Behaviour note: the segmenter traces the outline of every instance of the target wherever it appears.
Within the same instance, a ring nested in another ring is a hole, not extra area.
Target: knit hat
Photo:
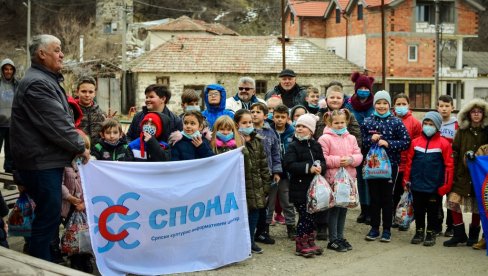
[[[378,101],[382,99],[387,101],[390,106],[391,106],[391,98],[389,92],[385,90],[381,90],[381,91],[376,92],[374,96],[374,100],[373,102],[374,104]]]
[[[423,120],[422,118],[422,122],[426,120],[427,119],[431,120],[434,124],[438,131],[439,130],[440,130],[442,123],[442,117],[438,112],[432,111],[430,111],[425,114]]]
[[[374,79],[375,78],[364,75],[362,75],[358,72],[356,72],[351,75],[351,80],[354,84],[355,82],[354,89],[355,94],[359,88],[362,87],[367,87],[372,93],[372,86],[374,82]]]
[[[142,128],[145,123],[149,121],[151,121],[156,127],[156,132],[155,137],[159,137],[161,134],[163,129],[163,125],[161,119],[159,115],[153,112],[148,112],[150,113],[147,113],[141,122],[140,127],[141,127],[141,131],[142,133]]]
[[[296,122],[296,125],[302,125],[306,127],[311,130],[312,134],[314,133],[316,128],[316,124],[318,120],[318,117],[312,114],[311,114],[307,113],[309,114],[304,114],[299,117]]]

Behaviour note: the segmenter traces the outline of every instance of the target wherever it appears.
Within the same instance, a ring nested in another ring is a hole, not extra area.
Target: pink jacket
[[[330,184],[334,183],[334,177],[340,167],[340,162],[341,156],[351,156],[353,159],[353,163],[345,168],[352,178],[356,178],[356,167],[360,165],[363,159],[359,146],[355,137],[347,132],[340,136],[335,133],[327,126],[324,130],[323,134],[318,141],[321,145],[326,162],[326,166],[327,168],[325,178]]]
[[[70,194],[83,200],[83,194],[81,185],[81,181],[79,173],[77,166],[75,168],[71,167],[65,167],[64,172],[63,178],[62,193],[62,203],[61,216],[65,218],[68,214],[71,206],[71,203],[67,199]]]

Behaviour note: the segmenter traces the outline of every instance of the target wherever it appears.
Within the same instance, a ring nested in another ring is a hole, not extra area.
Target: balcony
[[[428,22],[416,22],[416,32],[419,33],[430,33],[435,34],[435,25]],[[444,34],[454,34],[455,30],[455,24],[453,23],[444,23],[440,24],[440,32]]]
[[[458,69],[446,66],[441,66],[440,71],[439,73],[441,78],[454,78],[458,79],[463,78],[477,78],[478,76],[478,68],[476,67],[465,67],[461,69]]]

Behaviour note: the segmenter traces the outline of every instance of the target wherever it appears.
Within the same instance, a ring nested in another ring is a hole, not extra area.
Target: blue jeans
[[[252,245],[254,242],[254,236],[258,222],[259,216],[259,209],[251,209],[253,210],[248,210],[248,216],[250,233],[251,241]]]
[[[333,242],[338,239],[344,239],[344,232],[346,216],[348,208],[336,207],[332,207],[334,208],[329,209],[329,219],[328,223],[329,235],[329,242]]]
[[[54,236],[58,234],[59,230],[62,196],[61,192],[63,172],[65,168],[55,168],[53,169],[26,171],[28,170],[19,170],[20,176],[25,185],[28,193],[36,204],[35,211],[35,217],[32,224],[32,230],[29,251],[30,255],[44,260],[51,261],[50,247],[50,243]]]

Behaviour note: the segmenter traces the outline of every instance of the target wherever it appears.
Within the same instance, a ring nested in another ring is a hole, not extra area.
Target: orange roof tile
[[[169,22],[148,28],[149,31],[194,31],[207,32],[212,33],[218,35],[238,35],[238,33],[234,31],[219,23],[208,23],[204,21],[200,20],[195,20],[190,18],[186,16],[182,16],[178,18]]]
[[[324,14],[330,2],[316,1],[290,0],[290,4],[296,16],[305,17],[322,17]]]

